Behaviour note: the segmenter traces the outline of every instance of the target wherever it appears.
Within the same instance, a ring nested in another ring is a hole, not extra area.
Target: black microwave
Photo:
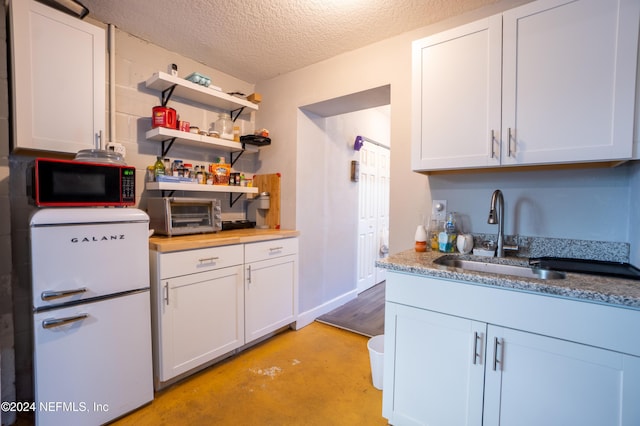
[[[117,164],[84,162],[80,161],[43,158],[36,158],[34,162],[31,175],[30,191],[33,202],[38,206],[47,207],[128,206],[135,206],[135,167]]]

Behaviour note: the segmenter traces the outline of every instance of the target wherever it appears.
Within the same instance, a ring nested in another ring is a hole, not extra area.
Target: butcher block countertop
[[[264,241],[295,237],[299,236],[299,231],[295,230],[269,229],[242,229],[223,231],[213,233],[189,235],[169,237],[163,236],[152,236],[149,240],[149,249],[164,253],[187,250],[229,245]]]

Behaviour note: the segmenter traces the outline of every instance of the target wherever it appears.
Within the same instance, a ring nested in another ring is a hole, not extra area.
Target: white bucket
[[[367,345],[369,352],[372,376],[373,386],[377,389],[382,390],[383,386],[384,346],[384,335],[373,336],[369,341]]]

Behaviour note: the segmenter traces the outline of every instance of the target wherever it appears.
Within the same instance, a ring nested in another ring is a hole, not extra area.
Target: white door
[[[546,0],[533,2],[506,12],[504,16],[502,156],[502,164],[532,164],[630,158],[632,153],[634,96],[635,92],[640,1],[564,0]]]
[[[191,274],[162,280],[163,303],[160,321],[161,344],[159,381],[164,382],[244,345],[244,304],[243,271],[240,265],[195,274]]]
[[[493,166],[499,163],[500,118],[501,50],[501,39],[502,23],[499,15],[478,21],[416,41],[412,45],[413,64],[412,75],[412,170],[429,170]]]
[[[105,125],[105,30],[99,27],[48,7],[37,1],[11,1],[12,52],[14,103],[14,136],[15,148],[19,148],[74,153],[82,149],[100,148],[99,139]]]
[[[390,349],[385,356],[383,388],[383,414],[393,425],[450,425],[479,426],[482,422],[482,405],[485,362],[483,355],[487,324],[476,321],[415,308],[395,303],[387,303],[385,315],[385,349]]]
[[[96,425],[108,422],[148,402],[153,399],[149,295],[149,291],[142,291],[134,294],[36,313],[34,317],[34,355],[35,401],[38,407],[35,411],[36,425]],[[60,324],[55,320],[63,320]]]
[[[297,262],[297,255],[290,255],[248,264],[245,270],[245,338],[248,343],[295,321],[296,316],[295,289],[298,271]]]
[[[389,179],[390,172],[389,167],[390,149],[385,147],[370,143],[365,141],[360,151],[359,182],[359,211],[358,234],[358,280],[357,287],[359,293],[384,280],[384,272],[375,267],[376,260],[382,256],[383,246],[388,246]]]
[[[552,426],[575,425],[637,425],[637,397],[640,369],[640,358],[590,346],[506,328],[489,326],[487,345],[487,359],[485,393],[484,425],[545,425]]]

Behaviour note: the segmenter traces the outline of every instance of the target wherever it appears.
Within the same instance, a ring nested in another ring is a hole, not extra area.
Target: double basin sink
[[[530,278],[549,280],[558,279],[564,279],[567,275],[563,272],[532,267],[486,262],[479,260],[459,259],[454,257],[445,255],[435,260],[434,263],[442,266],[460,269],[470,271],[481,272]]]

